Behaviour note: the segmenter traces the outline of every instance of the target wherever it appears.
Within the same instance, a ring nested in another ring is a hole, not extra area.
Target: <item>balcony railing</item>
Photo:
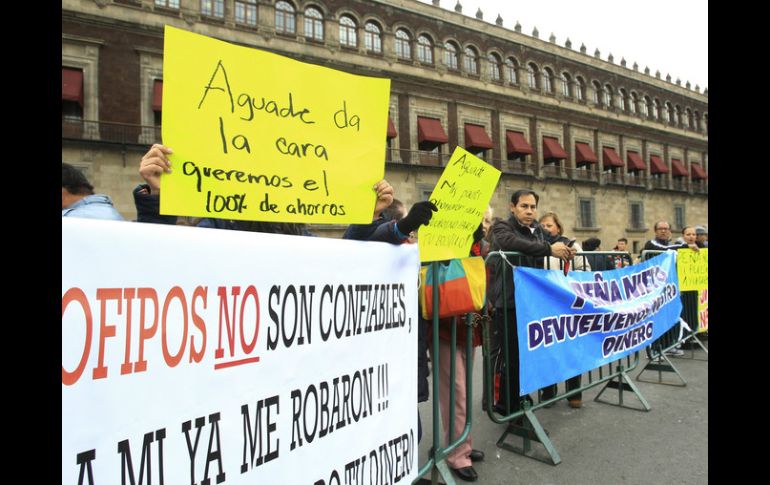
[[[671,189],[679,191],[687,191],[688,189],[687,179],[684,177],[673,177],[671,183]]]
[[[62,140],[83,140],[108,143],[145,146],[161,142],[161,127],[109,122],[62,118]],[[386,161],[395,164],[441,167],[446,166],[452,154],[390,148],[386,152]],[[630,186],[646,187],[648,180],[652,188],[688,191],[688,184],[685,178],[674,178],[670,188],[665,177],[650,177],[638,174],[606,173],[602,175],[606,183]],[[550,164],[546,164],[540,167],[540,174],[549,178],[599,183],[599,172],[594,168],[573,168]],[[531,161],[513,160],[502,160],[486,158],[487,162],[497,167],[505,174],[533,177],[537,174],[537,164]],[[707,180],[693,180],[690,185],[695,193],[708,194]]]
[[[161,141],[161,128],[157,126],[146,126],[131,124],[63,118],[62,123],[62,139],[75,140],[85,140],[109,143],[148,145]]]

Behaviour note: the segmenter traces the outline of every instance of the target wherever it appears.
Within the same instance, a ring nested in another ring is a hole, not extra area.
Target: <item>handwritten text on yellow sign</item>
[[[687,291],[704,289],[708,288],[708,248],[702,248],[698,252],[688,248],[678,250],[677,261],[677,269],[680,288],[680,291]]]
[[[421,227],[419,231],[420,258],[422,262],[468,257],[474,234],[480,223],[502,172],[460,147],[457,146],[430,197],[439,209],[432,217],[429,225]]]

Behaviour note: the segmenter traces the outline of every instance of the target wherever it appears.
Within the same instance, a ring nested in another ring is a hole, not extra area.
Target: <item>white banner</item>
[[[418,248],[414,245],[397,245],[136,223],[62,218],[62,484],[202,484],[229,483],[319,484],[375,484],[410,483],[417,475],[417,389],[416,376]]]

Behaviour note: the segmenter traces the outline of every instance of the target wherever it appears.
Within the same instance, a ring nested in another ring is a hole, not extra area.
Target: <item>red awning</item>
[[[658,156],[654,155],[650,155],[651,169],[651,174],[669,173],[669,169],[663,160]]]
[[[469,124],[465,124],[465,146],[469,149],[492,149],[494,146],[490,138],[485,131],[484,126]]]
[[[158,112],[162,112],[162,102],[163,80],[155,80],[154,83],[153,90],[152,107],[153,111]]]
[[[598,159],[596,155],[588,144],[580,142],[575,142],[576,156],[576,163],[578,167],[583,164],[598,163]]]
[[[387,132],[387,139],[396,138],[398,135],[394,125],[389,115],[388,119]]]
[[[82,108],[83,103],[83,71],[80,69],[75,69],[62,67],[62,100],[75,101],[79,103]]]
[[[629,171],[638,170],[642,171],[646,170],[646,165],[640,156],[638,152],[632,151],[627,151],[627,168]]]
[[[603,168],[614,167],[623,167],[623,163],[614,148],[608,147],[603,147],[602,151],[603,155]]]
[[[513,153],[522,154],[532,154],[534,150],[532,148],[525,138],[523,132],[510,131],[506,130],[507,153],[509,154]]]
[[[543,158],[546,159],[550,158],[553,159],[566,159],[567,155],[566,153],[559,143],[558,138],[547,137],[543,136]]]
[[[672,158],[672,176],[677,177],[686,177],[690,175],[687,170],[680,160]]]
[[[442,126],[440,120],[431,118],[419,117],[417,118],[418,128],[418,143],[426,142],[426,141],[440,144],[447,143],[449,140],[447,135],[444,131]]]
[[[691,175],[692,179],[696,180],[700,179],[705,180],[708,178],[708,175],[702,167],[697,163],[691,163],[691,171],[692,171]]]

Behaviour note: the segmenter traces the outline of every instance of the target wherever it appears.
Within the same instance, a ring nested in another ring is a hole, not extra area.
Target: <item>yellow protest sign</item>
[[[699,290],[708,288],[708,248],[703,248],[697,251],[687,248],[677,250],[677,268],[680,291],[686,291]]]
[[[699,290],[698,297],[698,314],[699,326],[698,333],[703,333],[708,332],[708,289]]]
[[[248,220],[324,223],[370,223],[376,197],[373,187],[384,176],[385,150],[390,84],[388,79],[359,76],[297,61],[276,54],[235,45],[182,30],[166,26],[164,46],[163,144],[173,149],[171,172],[161,178],[160,214]]]
[[[433,214],[429,225],[420,227],[418,240],[421,262],[467,257],[473,242],[472,236],[478,227],[499,179],[501,172],[489,164],[458,146],[452,155],[430,197],[439,210]]]

